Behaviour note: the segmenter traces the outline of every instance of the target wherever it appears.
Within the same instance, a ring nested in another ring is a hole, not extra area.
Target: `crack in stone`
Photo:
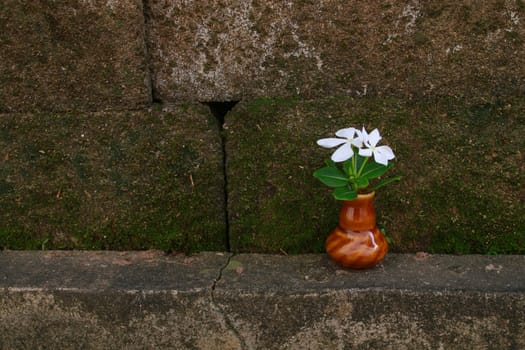
[[[226,235],[225,239],[226,243],[227,251],[231,253],[230,242],[230,229],[229,225],[228,198],[227,158],[226,145],[226,131],[224,127],[225,119],[227,114],[239,101],[228,101],[226,102],[209,102],[205,103],[210,109],[211,113],[218,123],[220,137],[221,141],[222,161],[222,166],[224,185],[224,217],[226,229]],[[221,280],[224,272],[227,268],[235,254],[229,253],[226,263],[220,268],[217,276],[214,280],[210,290],[211,307],[215,309],[222,319],[226,328],[233,333],[239,343],[240,349],[247,349],[246,341],[236,327],[225,310],[219,305],[215,299],[215,291],[218,284]]]
[[[224,265],[220,267],[217,277],[215,278],[211,287],[210,292],[211,305],[217,312],[223,320],[226,328],[233,333],[233,334],[237,339],[239,343],[241,350],[247,349],[246,342],[242,336],[228,316],[228,313],[216,302],[215,297],[215,292],[217,285],[221,280],[224,272],[226,270],[235,254],[229,254],[227,259]]]
[[[226,115],[239,101],[228,101],[226,102],[207,102],[205,103],[210,109],[211,114],[217,119],[219,126],[219,130],[221,142],[222,160],[222,165],[224,188],[224,217],[226,229],[226,235],[225,239],[227,251],[231,252],[230,241],[229,212],[228,209],[228,189],[227,166],[226,138],[224,124]]]
[[[236,254],[229,254],[226,262],[219,270],[217,277],[215,278],[211,287],[211,291],[212,297],[213,299],[213,292],[214,292],[218,282],[222,279],[222,275],[224,271],[228,266],[229,265],[231,260],[235,255]]]

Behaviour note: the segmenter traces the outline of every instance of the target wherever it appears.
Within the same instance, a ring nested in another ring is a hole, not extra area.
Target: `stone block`
[[[128,109],[136,109],[144,106],[150,102],[150,79],[147,67],[144,36],[144,20],[142,2],[138,0],[34,1],[3,0],[0,6],[0,90],[0,112],[45,111]]]
[[[225,101],[246,99],[259,96],[312,98],[329,95],[360,96],[394,96],[406,98],[432,96],[464,96],[485,97],[506,95],[519,96],[525,94],[525,55],[523,43],[525,32],[523,21],[525,7],[519,2],[492,0],[477,4],[449,0],[368,2],[336,0],[324,1],[246,1],[218,0],[196,1],[161,0],[146,2],[148,41],[152,63],[154,92],[159,99],[174,101]]]
[[[187,105],[165,110],[149,110],[129,112],[9,114],[0,115],[0,248],[21,249],[107,249],[126,250],[155,248],[167,250],[226,250],[226,226],[224,212],[224,190],[222,146],[217,123],[206,106],[200,105]]]
[[[260,99],[240,102],[225,118],[230,242],[233,251],[256,252],[323,252],[325,238],[337,224],[340,204],[332,198],[331,190],[311,176],[315,170],[322,167],[333,151],[316,145],[317,138],[334,137],[337,130],[350,126],[363,127],[370,131],[377,127],[383,136],[382,144],[390,144],[396,155],[393,168],[386,174],[401,175],[401,181],[380,189],[375,198],[378,226],[385,229],[392,240],[394,250],[406,252],[427,251],[446,253],[523,253],[525,236],[524,165],[522,150],[525,146],[525,104],[523,99],[482,101],[477,102],[453,99],[431,100],[415,103],[393,99],[355,98],[329,98],[316,100]]]
[[[369,270],[356,272],[341,269],[324,255],[302,255],[288,256],[249,254],[202,253],[191,256],[166,254],[156,251],[132,252],[86,252],[72,251],[24,252],[2,251],[0,257],[0,348],[8,350],[43,348],[76,349],[275,349],[424,349],[522,349],[525,345],[525,282],[521,276],[525,256],[463,256],[416,254],[389,254],[380,266]]]
[[[214,280],[229,257],[223,254],[205,254],[190,258],[183,255],[167,256],[161,252],[147,251],[134,253],[124,252],[68,252],[18,253],[0,252],[0,330],[2,334],[0,345],[1,349],[33,349],[38,348],[83,349],[226,349],[238,349],[238,340],[233,331],[228,328],[220,311],[210,301],[210,290]]]
[[[244,349],[388,349],[457,349],[518,348],[525,345],[524,281],[516,278],[525,260],[523,256],[503,256],[498,257],[476,256],[387,255],[383,264],[371,270],[354,272],[339,268],[324,255],[279,256],[275,255],[242,254],[232,256],[215,288],[214,301],[239,336]]]

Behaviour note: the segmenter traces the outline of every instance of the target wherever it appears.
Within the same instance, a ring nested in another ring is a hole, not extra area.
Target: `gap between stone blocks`
[[[226,164],[227,160],[225,132],[224,128],[225,116],[240,100],[231,100],[229,101],[201,101],[201,103],[208,106],[212,115],[218,122],[220,139],[221,139],[222,166],[224,189],[224,207],[225,237],[224,239],[227,252],[231,252],[229,228],[228,195],[227,168]],[[148,23],[149,17],[147,0],[141,0],[142,6],[144,26],[144,40],[143,44],[145,57],[147,62],[150,62],[150,49],[148,46],[148,40],[149,36],[148,29],[149,28]],[[147,81],[151,104],[162,104],[164,101],[156,95],[155,91],[154,76],[151,65],[147,65]]]
[[[230,233],[228,203],[228,188],[227,165],[226,139],[224,125],[226,114],[233,109],[233,107],[240,101],[230,101],[220,102],[212,101],[203,103],[208,106],[213,117],[216,118],[218,123],[221,142],[222,160],[222,166],[224,189],[223,188],[224,198],[224,218],[226,229],[226,235],[225,239],[227,252],[231,252],[230,237]]]

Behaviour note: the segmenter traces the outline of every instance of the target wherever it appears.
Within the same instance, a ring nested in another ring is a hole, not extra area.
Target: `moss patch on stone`
[[[383,188],[375,195],[378,223],[393,240],[393,251],[410,252],[422,250],[438,253],[525,253],[524,167],[525,99],[493,100],[471,100],[457,99],[421,100],[416,103],[391,99],[353,98],[330,98],[310,101],[263,99],[240,102],[226,118],[229,214],[231,247],[234,251],[321,252],[326,237],[337,223],[339,204],[331,196],[331,191],[312,177],[313,171],[322,166],[331,153],[315,144],[316,139],[330,136],[341,127],[364,126],[368,129],[378,128],[396,154],[395,165],[389,173],[401,175],[403,181]]]
[[[0,6],[0,78],[0,112],[88,110],[103,110],[134,109],[146,106],[150,102],[149,77],[146,59],[142,2],[138,0],[127,0],[105,1],[101,0],[81,1],[24,1],[4,0]]]
[[[226,230],[224,216],[224,185],[222,173],[221,142],[217,123],[205,106],[181,106],[165,111],[124,112],[120,113],[16,114],[0,114],[0,249],[105,249],[128,250],[157,248],[172,251],[224,250]]]

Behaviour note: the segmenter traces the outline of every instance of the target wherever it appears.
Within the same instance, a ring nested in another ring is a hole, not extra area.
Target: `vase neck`
[[[340,214],[339,225],[342,229],[353,231],[361,231],[370,230],[376,227],[376,218],[373,200],[376,193],[372,192],[367,194],[359,194],[357,199],[349,201],[344,201]]]

